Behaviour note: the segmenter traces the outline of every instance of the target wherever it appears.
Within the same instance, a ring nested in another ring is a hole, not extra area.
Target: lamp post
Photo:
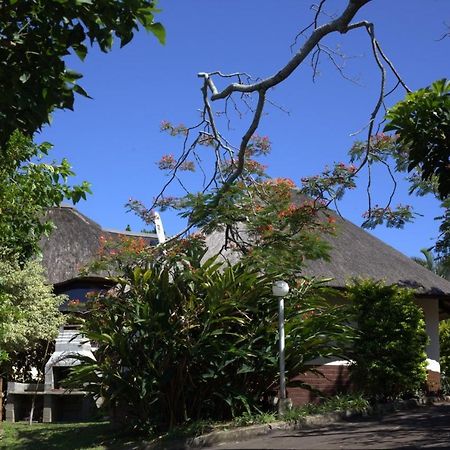
[[[286,397],[285,359],[285,341],[284,318],[284,297],[289,293],[289,285],[284,281],[274,281],[272,288],[273,296],[278,297],[279,317],[279,359],[280,381],[280,392],[278,404],[278,411],[280,415],[283,415],[285,411],[291,407],[291,400]]]

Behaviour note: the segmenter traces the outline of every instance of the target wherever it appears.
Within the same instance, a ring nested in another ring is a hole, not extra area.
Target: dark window
[[[77,309],[81,306],[82,309],[84,304],[89,300],[92,295],[109,288],[103,284],[94,282],[80,281],[74,281],[76,282],[66,284],[63,286],[59,286],[54,290],[58,294],[63,294],[68,296],[68,300],[63,303],[60,307],[60,311],[72,311]]]

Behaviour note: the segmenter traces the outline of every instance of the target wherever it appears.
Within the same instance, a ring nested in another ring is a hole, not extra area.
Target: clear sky
[[[136,217],[125,211],[124,205],[130,196],[150,204],[165,180],[155,163],[165,153],[178,154],[182,142],[159,132],[161,120],[190,125],[196,122],[201,102],[199,72],[218,70],[225,72],[245,71],[255,77],[264,77],[273,74],[292,57],[290,46],[298,32],[312,20],[311,0],[287,0],[276,2],[264,0],[185,0],[178,2],[160,0],[162,11],[158,18],[167,28],[167,44],[162,47],[152,35],[140,31],[131,43],[122,49],[117,45],[111,54],[103,54],[94,48],[83,63],[70,57],[68,66],[83,73],[82,85],[94,99],[77,98],[74,112],[56,112],[51,126],[45,128],[37,140],[47,140],[55,144],[53,158],[68,157],[77,175],[77,181],[86,180],[92,183],[93,195],[76,207],[106,228],[124,229],[128,223],[138,232],[144,226]],[[371,55],[369,38],[362,29],[329,38],[324,43],[347,54],[345,74],[358,80],[356,84],[343,78],[324,56],[320,66],[320,75],[314,84],[309,63],[302,67],[289,79],[273,91],[270,98],[290,114],[271,106],[263,119],[259,133],[271,137],[273,152],[265,161],[272,176],[292,178],[298,184],[301,177],[318,173],[328,164],[347,160],[346,154],[355,138],[364,139],[364,134],[354,137],[349,135],[365,126],[378,94],[379,75]],[[374,21],[377,36],[383,48],[412,90],[425,86],[436,79],[450,76],[450,38],[438,41],[450,23],[450,0],[374,0],[360,10],[357,18]],[[439,214],[437,202],[430,198],[408,198],[405,186],[400,186],[393,204],[411,203],[424,215],[403,230],[379,228],[374,231],[375,235],[410,256],[418,254],[420,248],[430,246],[437,235],[437,223],[432,219]],[[360,189],[347,195],[339,207],[343,215],[359,225],[367,205],[363,175]],[[391,183],[384,173],[375,173],[374,203],[386,202]],[[173,234],[181,228],[181,223],[172,213],[162,213],[166,232]],[[325,11],[329,14],[340,13],[346,0],[329,0]],[[249,119],[248,115],[229,132],[230,139],[236,140],[238,131]],[[388,106],[404,95],[400,90],[399,95],[389,97]],[[389,86],[394,84],[391,76]]]

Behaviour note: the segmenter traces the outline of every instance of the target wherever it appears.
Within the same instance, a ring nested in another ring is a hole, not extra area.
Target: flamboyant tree
[[[173,125],[165,122],[162,127],[173,135],[182,134],[184,138],[183,149],[178,157],[168,155],[159,166],[170,171],[169,180],[149,208],[135,207],[140,213],[147,216],[154,207],[171,205],[179,208],[186,204],[175,201],[166,191],[172,182],[179,182],[184,187],[180,172],[197,168],[203,172],[203,182],[199,189],[196,206],[191,205],[183,214],[190,219],[186,231],[196,225],[202,226],[217,210],[224,211],[229,203],[229,191],[233,191],[237,183],[247,188],[253,185],[259,190],[260,179],[248,175],[248,164],[254,156],[251,150],[259,126],[264,116],[267,105],[271,102],[270,95],[273,88],[280,86],[302,66],[309,63],[313,69],[313,77],[315,77],[320,59],[325,56],[342,72],[338,59],[341,55],[328,47],[324,39],[333,34],[345,34],[354,33],[358,30],[366,33],[368,46],[379,72],[380,84],[378,95],[370,112],[365,140],[361,143],[358,165],[352,168],[351,177],[338,178],[338,167],[326,169],[319,176],[303,180],[302,192],[327,205],[340,199],[347,185],[354,186],[354,179],[365,166],[370,174],[371,166],[375,161],[372,155],[374,146],[379,146],[384,138],[380,132],[384,114],[386,97],[397,89],[402,89],[409,95],[411,91],[378,41],[375,24],[363,18],[365,7],[371,0],[349,0],[343,3],[340,13],[333,15],[327,14],[328,0],[322,0],[310,8],[314,11],[311,22],[298,33],[291,48],[296,50],[291,58],[270,77],[252,77],[245,72],[225,73],[219,70],[197,73],[201,82],[203,106],[199,123],[191,127]],[[396,209],[391,204],[391,198],[380,210],[373,206],[370,197],[365,224],[370,225],[380,221],[381,211],[390,225],[401,226],[413,217],[413,213],[409,207],[404,205]],[[232,109],[238,110],[238,116],[248,121],[236,143],[232,141],[223,127],[229,125],[231,118],[227,113]],[[202,145],[207,145],[211,148],[214,161],[212,165],[205,164],[197,148]],[[386,87],[392,79],[395,84],[393,90]],[[239,224],[234,227],[234,234],[239,234]],[[389,175],[393,171],[384,160]],[[338,187],[339,178],[343,181],[344,186]],[[219,120],[224,116],[230,120]],[[239,114],[243,110],[247,114]]]

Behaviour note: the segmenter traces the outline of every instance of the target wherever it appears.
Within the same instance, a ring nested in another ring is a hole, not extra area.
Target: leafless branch
[[[279,110],[289,116],[290,115],[290,111],[286,109],[272,100],[271,100],[267,98],[266,101],[268,103],[275,108]]]
[[[345,61],[348,57],[345,55],[332,49],[327,46],[322,44],[318,44],[317,48],[322,52],[326,54],[331,62],[338,71],[341,76],[345,79],[355,84],[360,85],[357,79],[349,76],[345,73],[344,68],[345,63],[341,64],[337,63],[336,57],[340,58]]]
[[[391,206],[393,198],[397,189],[397,182],[395,178],[391,168],[388,163],[387,163],[379,158],[379,162],[384,165],[390,177],[393,184],[393,186],[387,203],[384,208],[384,211],[388,211],[386,210]]]
[[[450,25],[445,22],[444,21],[444,26],[446,27],[448,31],[442,34],[442,36],[438,39],[435,41],[440,41],[448,37],[450,37]]]
[[[217,89],[211,77],[204,73],[200,73],[199,76],[205,78],[211,91],[211,101],[222,99],[235,92],[242,92],[246,93],[266,91],[282,82],[291,75],[294,71],[305,59],[322,39],[326,36],[334,32],[338,32],[344,34],[350,30],[349,23],[362,6],[363,6],[372,0],[349,0],[348,5],[340,17],[330,22],[317,27],[299,50],[287,64],[275,74],[258,82],[252,84],[232,83],[220,92]]]
[[[409,94],[411,91],[408,87],[404,82],[402,78],[398,73],[392,62],[389,60],[383,51],[378,41],[376,39],[375,41],[376,49],[377,49],[379,53],[388,65],[391,70],[396,77],[398,81]]]
[[[318,45],[317,45],[311,57],[311,66],[313,73],[312,81],[315,82],[318,74],[318,67],[320,58],[321,50],[320,46]]]
[[[273,75],[260,81],[248,84],[238,83],[234,83],[230,84],[221,91],[218,90],[213,80],[213,76],[219,72],[206,73],[202,72],[197,75],[204,80],[202,89],[206,110],[210,118],[211,123],[214,123],[209,100],[205,92],[208,88],[211,93],[210,100],[213,102],[222,99],[226,99],[234,93],[240,93],[244,94],[253,93],[258,93],[258,104],[253,114],[253,118],[249,127],[242,138],[237,157],[237,163],[234,170],[228,177],[222,187],[224,193],[234,181],[241,175],[244,168],[245,152],[249,141],[259,125],[265,101],[267,90],[279,84],[289,77],[300,64],[309,56],[324,37],[333,32],[347,33],[350,22],[361,7],[371,0],[349,0],[347,6],[340,17],[322,25],[318,26],[317,20],[323,5],[325,1],[320,1],[314,22],[315,29],[300,49],[283,68]],[[214,134],[217,135],[217,131],[213,130]]]
[[[318,25],[318,19],[321,12],[323,6],[326,1],[327,0],[321,0],[318,6],[314,4],[309,8],[313,10],[315,9],[316,11],[315,17],[311,23],[300,31],[295,37],[293,42],[290,47],[292,53],[294,47],[297,45],[297,40],[298,42],[299,37],[303,36],[306,31],[313,27],[316,29]]]

